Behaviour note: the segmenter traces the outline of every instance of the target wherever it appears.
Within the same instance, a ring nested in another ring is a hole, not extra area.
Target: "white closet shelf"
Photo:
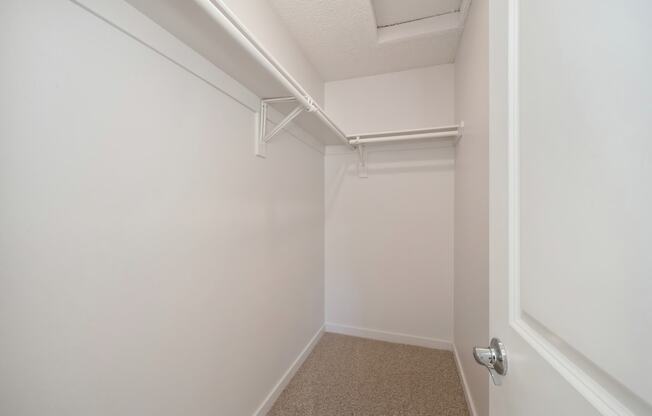
[[[401,130],[354,134],[347,137],[349,144],[353,146],[357,150],[358,158],[358,166],[357,164],[358,175],[362,178],[368,177],[367,170],[367,163],[366,146],[370,144],[392,142],[398,142],[410,140],[443,139],[451,139],[455,147],[462,136],[465,122],[461,121],[459,125],[449,125],[417,129]]]
[[[170,0],[126,0],[131,4],[179,39],[262,99],[259,111],[259,129],[257,136],[257,155],[264,156],[265,144],[271,137],[266,138],[265,129],[265,117],[260,117],[266,106],[271,105],[282,114],[292,116],[286,123],[292,121],[326,145],[350,145],[347,137],[305,90],[255,38],[222,0],[192,0],[188,1]]]
[[[453,144],[457,143],[462,133],[463,124],[407,130],[345,135],[306,91],[258,41],[226,5],[223,0],[127,0],[129,3],[259,97],[257,112],[257,131],[255,137],[255,151],[258,156],[266,156],[266,144],[289,123],[293,122],[325,145],[345,145],[358,152],[363,177],[366,170],[366,160],[365,146],[373,143],[431,139],[454,139]],[[269,105],[286,117],[270,129],[267,125],[267,113]]]

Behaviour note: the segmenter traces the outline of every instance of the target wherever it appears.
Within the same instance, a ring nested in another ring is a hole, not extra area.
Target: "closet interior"
[[[650,104],[652,100],[651,1],[531,0],[0,0],[0,416],[267,416],[539,416],[651,416],[652,260]]]
[[[28,138],[9,147],[0,160],[13,169],[4,190],[3,226],[18,243],[11,246],[7,273],[22,277],[3,287],[16,299],[7,304],[39,345],[50,345],[48,360],[22,336],[11,337],[9,372],[33,375],[43,394],[30,401],[18,383],[2,383],[12,398],[0,393],[1,414],[115,414],[206,415],[465,414],[486,408],[487,370],[476,365],[469,349],[487,338],[487,330],[462,323],[487,310],[486,264],[469,251],[486,247],[486,200],[480,196],[488,185],[479,180],[487,170],[486,73],[485,2],[464,0],[410,1],[401,6],[392,1],[208,0],[67,0],[43,2],[36,9],[14,0],[7,2],[0,21],[10,39],[25,44],[4,62],[14,62],[1,81],[4,90],[23,86],[22,98],[41,107],[36,114],[20,100],[8,107],[11,120],[37,120]],[[43,253],[38,262],[22,263],[26,252]],[[336,65],[319,64],[332,50]],[[25,126],[6,124],[17,133]]]

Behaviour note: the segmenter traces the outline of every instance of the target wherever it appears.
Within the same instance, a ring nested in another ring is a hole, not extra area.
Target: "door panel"
[[[652,245],[652,139],[648,124],[652,112],[652,53],[649,47],[652,31],[646,20],[652,15],[652,2],[641,0],[621,1],[504,0],[492,2],[491,20],[492,74],[491,120],[492,294],[492,335],[502,337],[511,355],[511,369],[503,387],[492,389],[492,413],[501,416],[542,414],[579,415],[652,415],[652,361],[646,351],[652,343],[652,257],[647,252]]]

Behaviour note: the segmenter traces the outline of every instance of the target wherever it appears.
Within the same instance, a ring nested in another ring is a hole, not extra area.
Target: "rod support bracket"
[[[464,125],[465,127],[464,121],[460,121],[458,127],[458,132],[456,137],[455,138],[454,142],[454,146],[458,146],[457,145],[462,137],[463,137],[464,131]]]
[[[359,143],[360,137],[356,137],[356,138],[350,142],[355,146],[358,154],[357,173],[360,178],[368,178],[367,158],[367,154],[366,149],[364,144]]]
[[[295,107],[285,118],[275,125],[273,129],[268,133],[267,125],[269,120],[267,115],[268,111],[268,107],[270,103],[279,102],[297,102],[296,98],[292,97],[282,97],[276,98],[261,99],[259,112],[256,114],[255,121],[257,127],[255,137],[255,154],[260,157],[265,158],[267,154],[267,143],[278,134],[293,120],[304,111],[315,111],[316,109],[311,99],[310,102],[311,106],[307,108],[300,104]]]
[[[309,112],[313,112],[317,111],[318,108],[316,104],[312,98],[308,96],[306,98],[308,102],[308,106],[306,107],[306,111]]]

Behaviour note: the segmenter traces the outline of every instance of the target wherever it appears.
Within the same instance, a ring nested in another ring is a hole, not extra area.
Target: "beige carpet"
[[[371,340],[348,336],[326,333],[322,338],[269,412],[267,416],[342,416],[469,416],[462,388],[451,352]]]

